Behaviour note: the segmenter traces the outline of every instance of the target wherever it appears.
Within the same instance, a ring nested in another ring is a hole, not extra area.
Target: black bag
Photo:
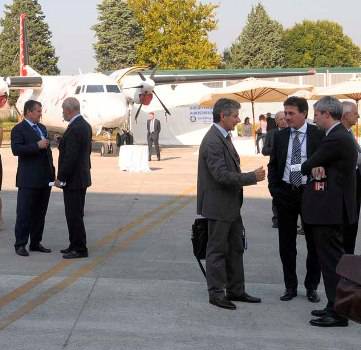
[[[338,314],[356,322],[361,323],[361,256],[353,255],[343,255],[338,264],[336,270],[337,273],[341,278],[337,286],[336,291],[335,310]]]
[[[193,247],[193,253],[198,262],[199,265],[204,276],[206,277],[206,273],[204,268],[201,262],[201,260],[206,258],[206,250],[208,239],[208,220],[205,218],[196,218],[192,227],[192,234],[191,239]]]

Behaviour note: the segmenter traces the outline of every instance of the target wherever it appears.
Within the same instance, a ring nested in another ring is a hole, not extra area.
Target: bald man
[[[90,164],[90,158],[92,142],[92,132],[91,127],[80,114],[80,106],[79,101],[75,98],[70,97],[64,100],[62,106],[64,119],[68,122],[68,126],[60,142],[59,147],[58,176],[55,185],[63,189],[65,213],[69,234],[69,239],[70,243],[68,248],[61,250],[64,259],[71,259],[88,257],[88,252],[86,242],[86,233],[83,219],[85,199],[87,188],[91,185]]]
[[[356,222],[352,224],[348,224],[344,225],[343,229],[343,233],[344,249],[346,254],[354,254],[355,250],[356,239],[358,230],[358,220],[360,211],[361,195],[361,148],[356,139],[354,137],[355,144],[358,154],[356,173],[356,191],[357,209],[357,213],[358,217]],[[352,127],[357,124],[357,121],[359,117],[358,112],[357,105],[352,102],[346,101],[342,103],[343,111],[341,122],[348,131],[352,134]]]

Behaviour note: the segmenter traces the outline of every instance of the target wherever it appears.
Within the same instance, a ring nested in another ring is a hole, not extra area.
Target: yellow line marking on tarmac
[[[88,248],[93,249],[98,248],[103,246],[111,241],[124,235],[131,229],[141,224],[153,215],[175,203],[185,196],[194,191],[194,185],[182,191],[178,196],[165,202],[159,206],[139,216],[131,222],[123,227],[118,228],[114,230],[101,239],[95,242],[94,245]],[[67,267],[76,262],[75,260],[63,260],[58,263],[48,270],[33,278],[29,281],[11,291],[0,298],[0,307],[3,307],[14,301],[50,278],[63,271]]]
[[[93,270],[99,265],[106,260],[120,252],[125,250],[129,247],[131,243],[136,241],[143,237],[148,232],[168,219],[181,210],[193,201],[193,198],[187,198],[184,202],[170,210],[169,210],[157,219],[137,230],[131,235],[129,237],[113,247],[112,247],[110,251],[102,256],[95,257],[93,260],[87,263],[66,277],[60,282],[43,292],[37,297],[29,301],[14,312],[0,321],[0,330],[3,330],[10,325],[19,319],[32,311],[37,307],[43,304],[55,295],[69,287],[80,278],[86,275]]]

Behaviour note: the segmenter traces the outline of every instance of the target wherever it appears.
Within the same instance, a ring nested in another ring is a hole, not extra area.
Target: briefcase
[[[201,261],[206,258],[206,251],[208,239],[208,220],[205,218],[196,218],[192,226],[192,234],[191,239],[193,247],[193,253],[195,257],[204,276],[206,277],[206,273]]]
[[[346,255],[348,254],[342,256],[337,266],[336,271],[341,278],[337,286],[336,291],[335,310],[338,314],[356,322],[361,323],[361,256],[355,255]]]

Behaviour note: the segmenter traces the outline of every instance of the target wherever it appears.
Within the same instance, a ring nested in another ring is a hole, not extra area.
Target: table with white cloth
[[[150,170],[148,160],[148,146],[138,145],[125,145],[120,147],[119,152],[119,165],[120,169],[124,171],[135,172],[149,172]]]

